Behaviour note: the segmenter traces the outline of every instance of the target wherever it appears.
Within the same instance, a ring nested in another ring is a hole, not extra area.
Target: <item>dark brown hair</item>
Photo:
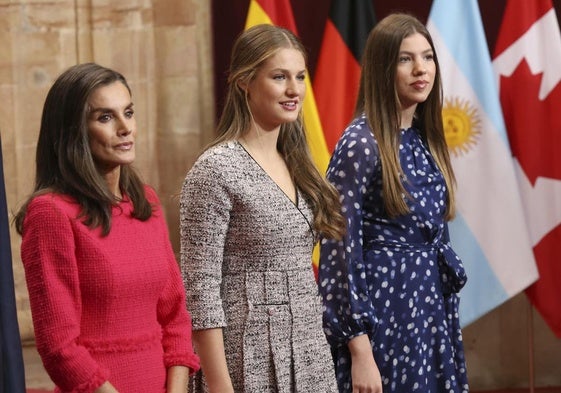
[[[359,94],[355,110],[355,116],[365,112],[369,124],[377,141],[381,161],[384,198],[386,210],[390,216],[406,214],[409,210],[403,198],[406,194],[401,178],[403,173],[398,156],[400,119],[401,107],[395,83],[400,48],[403,39],[417,33],[425,37],[433,50],[436,69],[434,85],[425,102],[417,104],[413,123],[419,130],[445,179],[447,187],[447,219],[453,218],[455,211],[455,179],[445,139],[442,117],[442,90],[440,69],[433,41],[426,27],[416,18],[408,14],[396,13],[388,16],[379,22],[370,33],[366,45],[363,60]]]
[[[36,196],[50,192],[68,195],[74,198],[81,206],[80,217],[84,217],[84,223],[91,228],[101,226],[103,235],[109,234],[111,226],[111,208],[118,201],[109,189],[105,180],[96,168],[89,143],[87,119],[89,109],[87,100],[97,88],[117,82],[122,84],[131,92],[126,79],[120,73],[93,63],[85,63],[71,67],[60,75],[49,90],[44,104],[36,153],[36,175],[33,193],[18,212],[15,218],[16,230],[21,234],[23,230],[23,223],[29,202]],[[146,220],[152,215],[152,207],[146,198],[143,183],[134,169],[129,165],[122,165],[119,184],[121,191],[129,197],[134,207],[133,216],[140,220]]]

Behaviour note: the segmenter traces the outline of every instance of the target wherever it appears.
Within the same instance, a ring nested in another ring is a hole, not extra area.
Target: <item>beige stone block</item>
[[[189,25],[195,24],[195,6],[191,0],[153,0],[154,16],[154,22],[155,26],[166,26]]]
[[[143,179],[153,185],[159,184],[158,174],[156,146],[157,141],[156,134],[156,125],[154,111],[155,104],[154,101],[155,97],[154,91],[153,82],[143,82],[139,83],[131,82],[129,78],[129,84],[133,93],[133,100],[137,125],[136,151],[137,151],[135,163],[135,167],[141,172]]]
[[[58,7],[61,3],[68,3],[69,0],[11,0],[11,3],[16,3],[26,7],[30,5],[41,4],[50,4],[54,7]]]
[[[16,136],[14,114],[14,103],[13,88],[7,87],[0,87],[0,102],[4,102],[0,109],[0,131],[2,143],[3,169],[6,191],[6,197],[8,201],[8,210],[10,210],[10,201],[16,200],[17,194],[15,183],[16,175],[16,156],[15,152],[16,146]]]
[[[14,56],[13,41],[15,34],[7,32],[0,34],[0,86],[12,85],[14,82],[13,72],[14,66]]]
[[[170,132],[180,134],[199,134],[201,121],[198,90],[198,81],[196,77],[178,78],[166,78],[160,81],[159,88],[159,95],[161,98],[158,108],[158,121],[160,132]]]
[[[21,30],[22,20],[25,16],[21,9],[20,5],[12,1],[0,0],[0,31],[4,34],[10,32],[17,31]]]
[[[12,202],[10,200],[10,205],[17,208],[33,190],[33,187],[35,175],[35,154],[36,150],[35,145],[32,146],[16,146],[15,153],[15,163],[16,169],[14,174],[15,178],[14,184],[16,191],[16,199]]]
[[[71,0],[59,0],[50,2],[47,1],[43,2],[37,1],[29,2],[25,7],[25,17],[23,20],[22,31],[28,31],[45,32],[54,30],[65,29],[75,29],[76,26],[74,2]]]
[[[14,113],[16,128],[16,147],[33,147],[36,145],[40,127],[42,111],[46,94],[46,89],[18,88],[16,92],[17,105],[14,107],[15,113]]]
[[[175,251],[179,253],[179,196],[184,179],[187,172],[192,165],[202,149],[200,138],[197,134],[176,134],[162,130],[159,133],[160,137],[158,145],[158,165],[160,172],[161,185],[157,190],[166,212],[166,217],[169,228],[170,238]]]
[[[156,40],[158,43],[155,50],[158,58],[166,60],[158,62],[158,73],[159,77],[189,76],[197,76],[199,69],[199,62],[198,49],[196,39],[196,28],[193,26],[175,26],[173,27],[163,27],[155,30]]]
[[[91,46],[86,45],[82,47],[82,41],[78,41],[80,35],[76,33],[76,30],[65,29],[65,30],[60,31],[59,38],[59,45],[60,49],[58,61],[59,64],[63,64],[68,66],[89,61],[80,59],[87,59],[91,54]],[[85,42],[89,44],[89,40]]]
[[[0,84],[0,102],[3,102],[0,106],[0,131],[2,142],[2,152],[13,150],[15,142],[14,133],[14,109],[15,105],[14,88],[13,86]],[[7,159],[4,153],[4,161]]]
[[[22,94],[25,99],[29,95],[35,98],[31,101],[23,101],[27,104],[39,104],[39,113],[41,112],[44,101],[48,91],[59,75],[65,69],[60,69],[59,65],[51,61],[50,63],[36,64],[29,64],[21,65],[16,72],[18,84],[18,94]]]
[[[96,30],[93,34],[93,59],[100,64],[113,68],[123,73],[128,80],[140,81],[153,76],[154,63],[155,59],[154,53],[153,36],[150,31],[121,29],[123,30]]]
[[[61,50],[60,45],[60,34],[56,31],[47,31],[43,32],[28,32],[19,34],[13,37],[14,61],[16,68],[31,64],[49,64],[54,62],[57,58]]]
[[[76,41],[75,58],[74,63],[85,63],[94,61],[93,46],[92,34],[91,30],[81,30],[75,35]],[[66,43],[62,45],[66,48]],[[66,37],[62,39],[66,41]],[[71,59],[70,55],[67,59]]]
[[[114,1],[98,0],[92,0],[91,5],[91,11],[92,29],[98,29],[141,28],[148,25],[152,25],[152,7],[150,1],[136,0],[123,0],[118,2]]]

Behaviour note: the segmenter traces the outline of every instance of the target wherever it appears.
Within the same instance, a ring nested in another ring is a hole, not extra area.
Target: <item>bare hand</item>
[[[118,393],[117,389],[108,381],[104,382],[99,388],[94,391],[94,393]]]
[[[381,377],[379,370],[374,359],[371,345],[368,336],[365,334],[353,338],[349,341],[348,345],[351,355],[351,367],[352,389],[352,393],[383,393]]]
[[[361,360],[355,359],[352,360],[351,372],[352,382],[352,393],[381,393],[383,392],[380,372],[372,356],[370,356],[370,359],[366,358],[361,358]]]

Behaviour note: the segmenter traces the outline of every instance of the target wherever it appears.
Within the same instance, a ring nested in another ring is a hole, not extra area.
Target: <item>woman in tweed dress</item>
[[[198,371],[199,363],[191,342],[191,321],[185,305],[185,295],[181,275],[172,249],[162,208],[154,190],[143,182],[134,167],[137,125],[130,87],[122,74],[94,63],[74,65],[60,75],[49,90],[43,108],[36,154],[35,190],[15,216],[16,229],[22,235],[21,254],[29,296],[36,342],[44,367],[55,384],[55,393],[184,393],[190,371]]]
[[[202,154],[187,175],[181,195],[181,261],[188,301],[193,320],[195,348],[201,359],[202,372],[192,379],[192,392],[240,393],[275,392],[337,392],[331,354],[321,327],[322,307],[311,264],[312,248],[319,234],[335,238],[342,237],[342,223],[337,192],[324,180],[311,161],[301,120],[301,110],[305,92],[306,63],[304,49],[296,37],[287,30],[269,25],[259,25],[242,33],[234,45],[230,67],[228,96],[218,129],[221,136]]]

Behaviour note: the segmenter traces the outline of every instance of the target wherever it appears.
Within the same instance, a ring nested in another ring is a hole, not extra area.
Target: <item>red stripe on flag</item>
[[[291,31],[297,35],[297,29],[291,7],[290,0],[256,0],[257,2],[263,9],[271,19],[275,25],[286,28]]]
[[[495,45],[494,57],[501,53],[507,48],[514,43],[517,38],[521,36],[540,18],[552,8],[551,1],[527,0],[509,0],[506,5],[501,26],[500,27],[500,32]],[[511,23],[512,20],[517,20],[517,23]]]
[[[341,133],[352,119],[360,78],[360,66],[347,46],[334,24],[329,19],[326,24],[324,36],[313,84],[318,110],[321,120],[325,138],[329,152],[332,153]]]
[[[560,289],[561,271],[561,238],[561,224],[543,238],[534,249],[534,254],[536,259],[540,278],[526,290],[526,293],[557,337],[561,338],[561,293]]]

